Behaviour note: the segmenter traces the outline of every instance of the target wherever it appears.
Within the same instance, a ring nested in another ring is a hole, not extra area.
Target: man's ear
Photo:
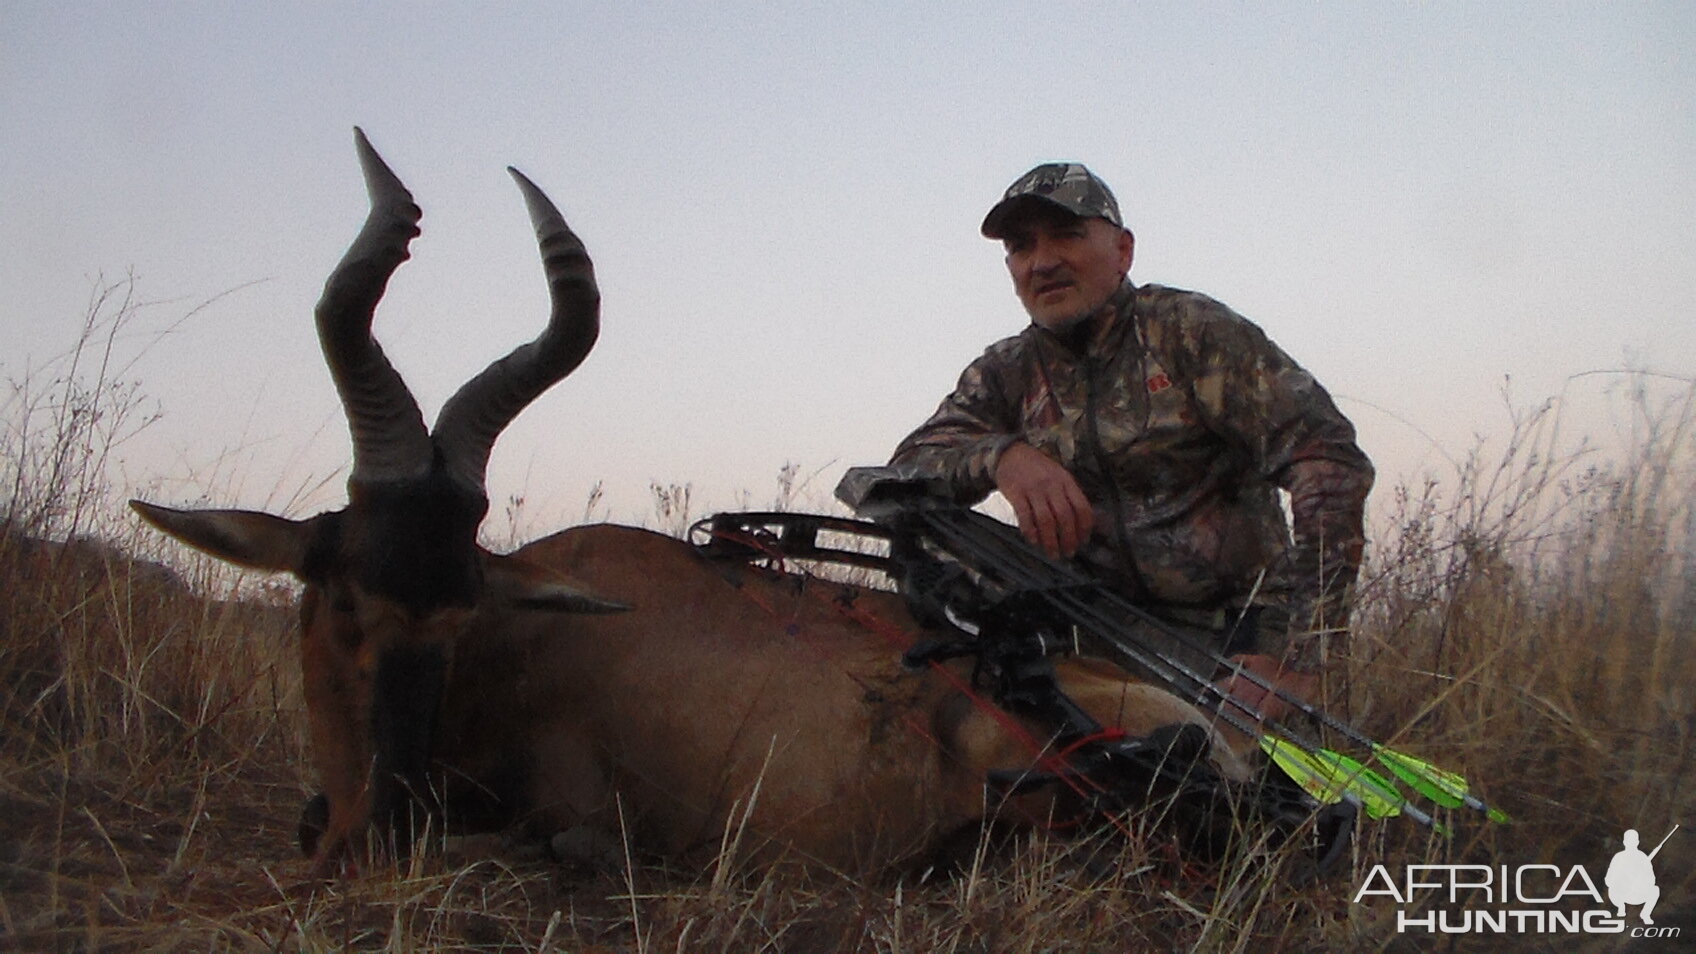
[[[1134,235],[1128,228],[1121,231],[1118,242],[1121,266],[1120,270],[1122,275],[1128,275],[1134,256]]]

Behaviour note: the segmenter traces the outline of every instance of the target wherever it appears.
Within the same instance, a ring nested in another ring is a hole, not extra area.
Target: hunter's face
[[[1063,331],[1099,311],[1122,284],[1132,262],[1134,242],[1130,233],[1099,217],[1082,218],[1055,207],[1038,207],[1007,224],[1003,241],[1007,265],[1017,294],[1033,321],[1049,331]]]

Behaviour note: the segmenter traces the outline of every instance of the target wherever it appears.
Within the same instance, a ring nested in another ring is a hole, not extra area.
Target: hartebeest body
[[[302,521],[243,511],[178,511],[135,502],[148,521],[190,544],[244,566],[292,573],[304,582],[301,653],[313,753],[329,812],[320,837],[309,840],[316,872],[327,873],[364,842],[373,823],[405,843],[412,811],[423,807],[459,830],[490,830],[519,824],[542,836],[570,830],[631,839],[642,849],[673,855],[716,846],[732,830],[750,850],[863,871],[911,858],[986,817],[986,773],[1030,767],[1031,739],[1014,721],[970,696],[946,672],[905,670],[900,654],[919,629],[897,596],[761,572],[724,573],[684,542],[629,527],[572,528],[502,557],[478,547],[474,537],[488,506],[483,476],[494,438],[524,406],[581,362],[597,335],[599,298],[587,253],[546,197],[516,171],[540,239],[554,310],[546,332],[469,381],[445,406],[433,431],[426,431],[413,398],[370,334],[373,309],[416,232],[419,212],[405,188],[360,134],[356,136],[373,207],[365,226],[332,275],[317,309],[319,337],[349,420],[355,450],[346,508]],[[1208,723],[1195,708],[1104,663],[1079,659],[1060,664],[1061,683],[1100,720],[1140,737],[1164,726]],[[1212,761],[1226,775],[1241,776],[1241,761],[1216,743]],[[1042,813],[1026,796],[1023,813]]]

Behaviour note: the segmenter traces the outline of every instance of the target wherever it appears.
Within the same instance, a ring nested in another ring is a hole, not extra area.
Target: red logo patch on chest
[[[1166,373],[1160,372],[1146,379],[1145,383],[1148,393],[1155,394],[1168,389],[1174,384]]]

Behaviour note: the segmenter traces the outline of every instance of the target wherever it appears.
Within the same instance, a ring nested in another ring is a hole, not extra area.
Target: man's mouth
[[[1035,295],[1040,298],[1055,292],[1064,291],[1072,287],[1074,283],[1066,278],[1058,280],[1051,280],[1038,285],[1035,290]]]

